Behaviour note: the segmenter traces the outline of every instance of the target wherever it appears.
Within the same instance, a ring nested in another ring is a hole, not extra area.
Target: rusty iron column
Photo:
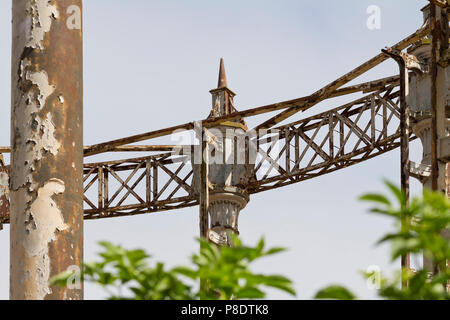
[[[431,44],[431,82],[430,86],[431,114],[431,190],[447,193],[446,164],[447,161],[442,159],[441,140],[448,136],[448,127],[447,120],[450,114],[447,103],[448,87],[448,77],[446,68],[448,67],[448,7],[437,1],[431,1],[430,8],[431,32],[432,39]]]
[[[422,58],[418,58],[417,56],[389,48],[381,51],[396,61],[399,67],[400,73],[400,134],[401,162],[401,187],[405,194],[405,201],[403,205],[406,207],[409,206],[410,188],[410,179],[411,163],[409,157],[409,138],[411,133],[410,120],[410,108],[409,104],[411,100],[410,91],[410,79],[409,70],[412,70],[414,77],[423,76],[428,73],[428,68],[427,64]],[[408,253],[401,257],[401,265],[403,270],[410,270],[410,254]],[[410,222],[406,217],[403,216],[401,228],[404,233],[409,229]],[[401,283],[403,287],[408,287],[409,283],[406,281]]]
[[[429,67],[429,75],[414,75],[411,80],[412,92],[410,104],[415,122],[413,129],[416,135],[421,139],[423,147],[423,154],[422,165],[425,170],[419,179],[426,188],[445,193],[449,197],[450,178],[450,168],[449,164],[450,154],[450,109],[448,105],[449,97],[448,60],[448,6],[446,2],[434,0],[423,9],[424,19],[430,21],[431,34],[426,38],[412,46],[408,51],[423,58]],[[424,268],[430,271],[430,275],[438,273],[439,269],[428,252],[424,252],[423,259]],[[450,238],[449,230],[443,230],[442,237]]]
[[[400,158],[401,166],[401,189],[403,190],[405,197],[404,205],[406,208],[409,204],[410,190],[410,170],[409,147],[410,126],[409,121],[409,109],[406,98],[409,93],[409,77],[407,63],[406,61],[407,57],[400,52],[397,52],[391,48],[381,51],[394,59],[398,63],[400,74],[400,144],[401,154]],[[407,253],[401,256],[401,266],[402,270],[410,270],[410,253]],[[406,217],[402,217],[401,226],[402,232],[406,232],[409,227],[409,222]],[[402,287],[407,288],[409,285],[408,281],[402,281]]]
[[[437,149],[438,140],[437,129],[437,85],[436,87],[438,69],[437,62],[437,53],[439,37],[439,33],[436,6],[432,2],[431,7],[431,28],[432,38],[431,61],[431,122],[431,186],[433,191],[437,191],[438,187],[439,167]]]
[[[209,225],[209,177],[208,179],[209,171],[209,158],[208,154],[209,150],[208,146],[208,142],[206,138],[206,128],[201,127],[198,131],[199,135],[201,149],[200,168],[200,174],[199,181],[200,179],[199,194],[199,216],[200,238],[207,240],[208,229]],[[205,291],[209,290],[209,284],[208,279],[202,278],[200,280],[200,287]],[[202,249],[202,244],[200,244],[200,249]]]
[[[232,234],[239,234],[238,225],[239,214],[249,201],[249,196],[245,187],[253,176],[254,172],[254,163],[245,162],[249,159],[245,144],[248,129],[242,118],[230,121],[224,121],[207,128],[196,129],[196,134],[201,140],[202,162],[194,165],[194,177],[193,181],[195,193],[199,195],[200,209],[200,226],[201,236],[219,246],[225,245],[232,246]],[[214,119],[237,112],[233,98],[236,94],[227,87],[227,82],[223,58],[220,61],[218,83],[217,88],[210,90],[212,97],[212,107],[208,119]]]
[[[448,76],[446,68],[448,67],[448,5],[444,5],[438,1],[431,1],[430,6],[431,33],[432,37],[431,50],[431,84],[430,88],[431,112],[431,178],[432,190],[442,192],[448,196],[449,185],[448,176],[448,160],[442,159],[444,149],[442,143],[447,136],[448,139],[448,127],[447,120],[450,115],[448,103]],[[442,271],[448,268],[448,263],[441,265],[433,264],[433,274],[437,274]],[[442,237],[449,238],[450,232],[448,229],[441,232]],[[446,289],[450,292],[450,282]]]
[[[201,127],[201,132],[200,137],[201,141],[201,153],[200,176],[200,183],[199,204],[200,238],[206,238],[209,225],[209,214],[208,216],[209,208],[209,184],[208,173],[209,169],[208,160],[208,151],[209,153],[208,143],[206,137],[206,129]]]
[[[411,90],[409,100],[412,116],[414,120],[413,131],[421,140],[423,148],[423,157],[420,170],[417,172],[424,188],[438,190],[449,195],[449,178],[450,166],[448,165],[450,150],[448,142],[450,135],[450,115],[448,103],[449,99],[448,58],[448,17],[447,8],[434,6],[437,1],[433,1],[422,9],[424,20],[430,22],[431,34],[409,48],[408,52],[420,58],[426,65],[429,70],[427,74],[419,74],[413,73],[411,77]],[[423,259],[423,267],[433,273],[437,272],[436,266],[433,262],[429,253],[424,252]],[[442,236],[449,237],[447,230]]]
[[[79,270],[83,253],[83,153],[82,127],[83,123],[82,28],[82,0],[12,0],[12,56],[11,155],[10,191],[11,205],[10,260],[10,299],[83,299],[82,285],[75,279],[64,288],[49,286],[48,282],[51,277],[69,268],[75,271]]]
[[[210,150],[208,150],[208,179],[210,183],[209,198],[209,228],[207,234],[208,240],[220,246],[232,246],[232,234],[239,234],[238,226],[239,214],[249,201],[249,196],[245,187],[249,181],[254,167],[245,162],[244,146],[243,142],[246,136],[247,126],[241,118],[233,121],[225,121],[209,128],[206,132]],[[234,105],[234,92],[228,88],[224,62],[222,58],[220,62],[217,88],[210,90],[212,97],[212,108],[208,119],[228,115],[237,111]]]
[[[9,198],[9,173],[7,168],[5,165],[3,155],[4,154],[0,153],[0,230],[3,230],[3,220],[9,216],[9,203],[10,205]]]

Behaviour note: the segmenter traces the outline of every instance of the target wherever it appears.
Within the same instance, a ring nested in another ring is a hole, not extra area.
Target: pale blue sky
[[[426,4],[426,0],[326,0],[322,1],[200,0],[183,1],[105,0],[84,0],[84,137],[86,145],[157,129],[204,118],[208,115],[211,101],[209,91],[216,86],[219,59],[224,56],[229,87],[237,93],[235,105],[240,110],[310,94],[380,52],[381,48],[395,43],[415,31],[422,23],[421,8]],[[285,274],[295,282],[298,298],[307,299],[323,286],[330,283],[345,283],[363,298],[373,298],[375,292],[368,290],[358,271],[377,264],[386,272],[398,266],[389,264],[389,247],[374,248],[375,242],[392,227],[391,221],[367,213],[367,207],[356,200],[363,192],[383,190],[381,179],[385,177],[399,182],[399,154],[398,150],[365,163],[305,182],[253,196],[248,206],[242,211],[239,226],[244,242],[253,243],[264,234],[269,245],[287,247],[290,251],[263,261],[256,266],[257,271]],[[170,266],[187,263],[189,255],[199,248],[194,239],[198,234],[198,208],[188,208],[172,212],[85,222],[85,256],[88,261],[94,259],[98,240],[109,240],[131,248],[142,247],[152,253],[155,259],[166,261]],[[11,1],[0,1],[0,100],[0,145],[9,145],[10,101]],[[9,226],[0,232],[0,299],[8,299],[9,247]],[[381,30],[369,30],[366,26],[368,5],[378,5],[381,9]],[[397,73],[396,64],[388,62],[361,79],[367,80]],[[88,285],[85,292],[86,299],[101,298],[105,296],[101,290]],[[330,102],[314,108],[308,114],[338,105]],[[413,147],[412,158],[419,161],[421,149],[417,144]],[[270,291],[269,298],[290,298],[284,294]],[[414,180],[413,192],[420,192],[420,186]],[[113,159],[114,154],[91,159]],[[257,118],[248,121],[252,128]]]

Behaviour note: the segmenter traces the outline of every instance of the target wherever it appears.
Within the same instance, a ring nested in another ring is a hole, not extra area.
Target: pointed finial
[[[219,77],[218,80],[218,88],[222,88],[227,87],[227,83],[225,70],[223,58],[221,58],[220,61]]]

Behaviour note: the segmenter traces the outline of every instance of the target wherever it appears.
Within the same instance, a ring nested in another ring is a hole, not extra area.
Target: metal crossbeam
[[[398,83],[394,83],[361,98],[341,106],[313,116],[279,127],[253,138],[258,147],[254,178],[247,186],[247,191],[252,194],[277,188],[309,179],[357,164],[397,148],[400,144],[399,117],[399,90]],[[171,152],[145,157],[114,161],[84,164],[84,219],[94,219],[132,215],[177,209],[198,205],[198,197],[193,188],[193,169],[190,161],[192,154],[186,155],[180,154],[180,148],[174,148],[175,152]],[[4,216],[2,222],[7,223],[10,217]]]
[[[86,164],[84,172],[85,188],[84,192],[85,210],[85,219],[94,219],[130,215],[169,210],[196,205],[197,201],[191,185],[193,172],[192,167],[188,167],[185,157],[171,153],[166,153],[159,155],[109,162]]]
[[[287,118],[320,102],[332,98],[359,92],[369,94],[364,97],[342,106],[290,124],[275,128],[276,134],[268,138],[266,134],[256,135],[257,152],[260,160],[256,163],[253,180],[245,187],[249,193],[256,193],[295,183],[321,175],[359,163],[399,147],[399,77],[395,76],[341,88],[345,84],[376,66],[387,58],[383,55],[377,56],[309,96],[255,108],[201,121],[201,125],[206,128],[226,122],[280,110],[285,110],[260,125],[256,129],[272,128]],[[106,152],[143,151],[141,152],[172,151],[167,153],[138,158],[88,164],[84,165],[84,219],[94,219],[138,214],[169,210],[198,205],[198,194],[194,193],[192,164],[188,161],[192,158],[192,154],[180,155],[180,151],[188,149],[193,146],[176,146],[160,145],[134,146],[129,144],[169,135],[176,130],[195,130],[195,123],[191,122],[181,125],[102,143],[97,145],[84,147],[84,157]],[[396,50],[401,50],[427,35],[430,30],[430,25],[426,24],[417,31],[394,46]],[[0,213],[0,224],[9,222],[9,212],[3,209]],[[0,152],[10,152],[10,147],[0,147]]]
[[[248,187],[249,193],[256,193],[273,189],[319,176],[359,163],[397,148],[400,144],[399,117],[399,87],[391,86],[386,89],[378,91],[345,105],[296,122],[277,128],[280,132],[278,146],[278,153],[273,154],[273,145],[269,146],[262,136],[259,145],[263,154],[261,161],[256,169],[256,178]],[[277,161],[275,167],[274,160],[284,159],[284,161]],[[267,160],[268,153],[273,155]],[[274,173],[271,177],[268,172]],[[294,139],[295,144],[291,144]]]

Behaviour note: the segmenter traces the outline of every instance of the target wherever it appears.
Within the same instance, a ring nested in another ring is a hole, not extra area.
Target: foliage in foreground
[[[200,239],[200,254],[192,254],[191,259],[193,266],[181,266],[170,269],[166,269],[163,263],[158,262],[153,266],[148,265],[149,255],[142,249],[128,250],[118,245],[114,245],[108,242],[100,242],[103,250],[99,255],[101,260],[97,262],[86,263],[83,267],[82,279],[86,281],[100,285],[107,291],[110,299],[167,300],[192,299],[260,299],[265,297],[264,288],[275,288],[295,296],[291,281],[282,275],[266,275],[253,273],[250,269],[250,265],[258,259],[284,251],[284,248],[277,248],[265,249],[265,242],[262,238],[255,247],[244,246],[239,239],[234,238],[234,247],[225,247],[219,248],[215,245]],[[72,272],[66,271],[52,278],[50,283],[65,287],[73,276]],[[197,285],[202,278],[204,285]],[[205,283],[203,279],[208,279]]]
[[[391,262],[398,263],[398,258],[407,253],[418,254],[424,252],[436,267],[436,270],[423,269],[414,272],[406,270],[400,272],[391,279],[381,277],[379,293],[380,298],[396,300],[416,300],[420,299],[449,300],[450,295],[445,289],[450,280],[450,271],[446,264],[450,259],[450,240],[442,236],[442,232],[450,227],[450,202],[445,195],[425,190],[423,197],[414,198],[408,208],[404,206],[405,196],[402,191],[387,181],[387,186],[396,201],[395,205],[385,196],[381,194],[365,194],[359,200],[371,202],[376,206],[370,212],[387,216],[395,221],[397,231],[386,235],[379,240],[378,244],[385,243],[390,243],[392,248]],[[349,300],[356,299],[355,295],[343,286],[333,285],[319,291],[316,295],[316,299],[345,299]],[[407,230],[401,228],[402,219],[409,222]],[[409,288],[401,288],[400,284],[404,280],[409,282]],[[373,277],[374,273],[366,274],[367,279]],[[439,270],[437,275],[430,277],[432,272]]]

